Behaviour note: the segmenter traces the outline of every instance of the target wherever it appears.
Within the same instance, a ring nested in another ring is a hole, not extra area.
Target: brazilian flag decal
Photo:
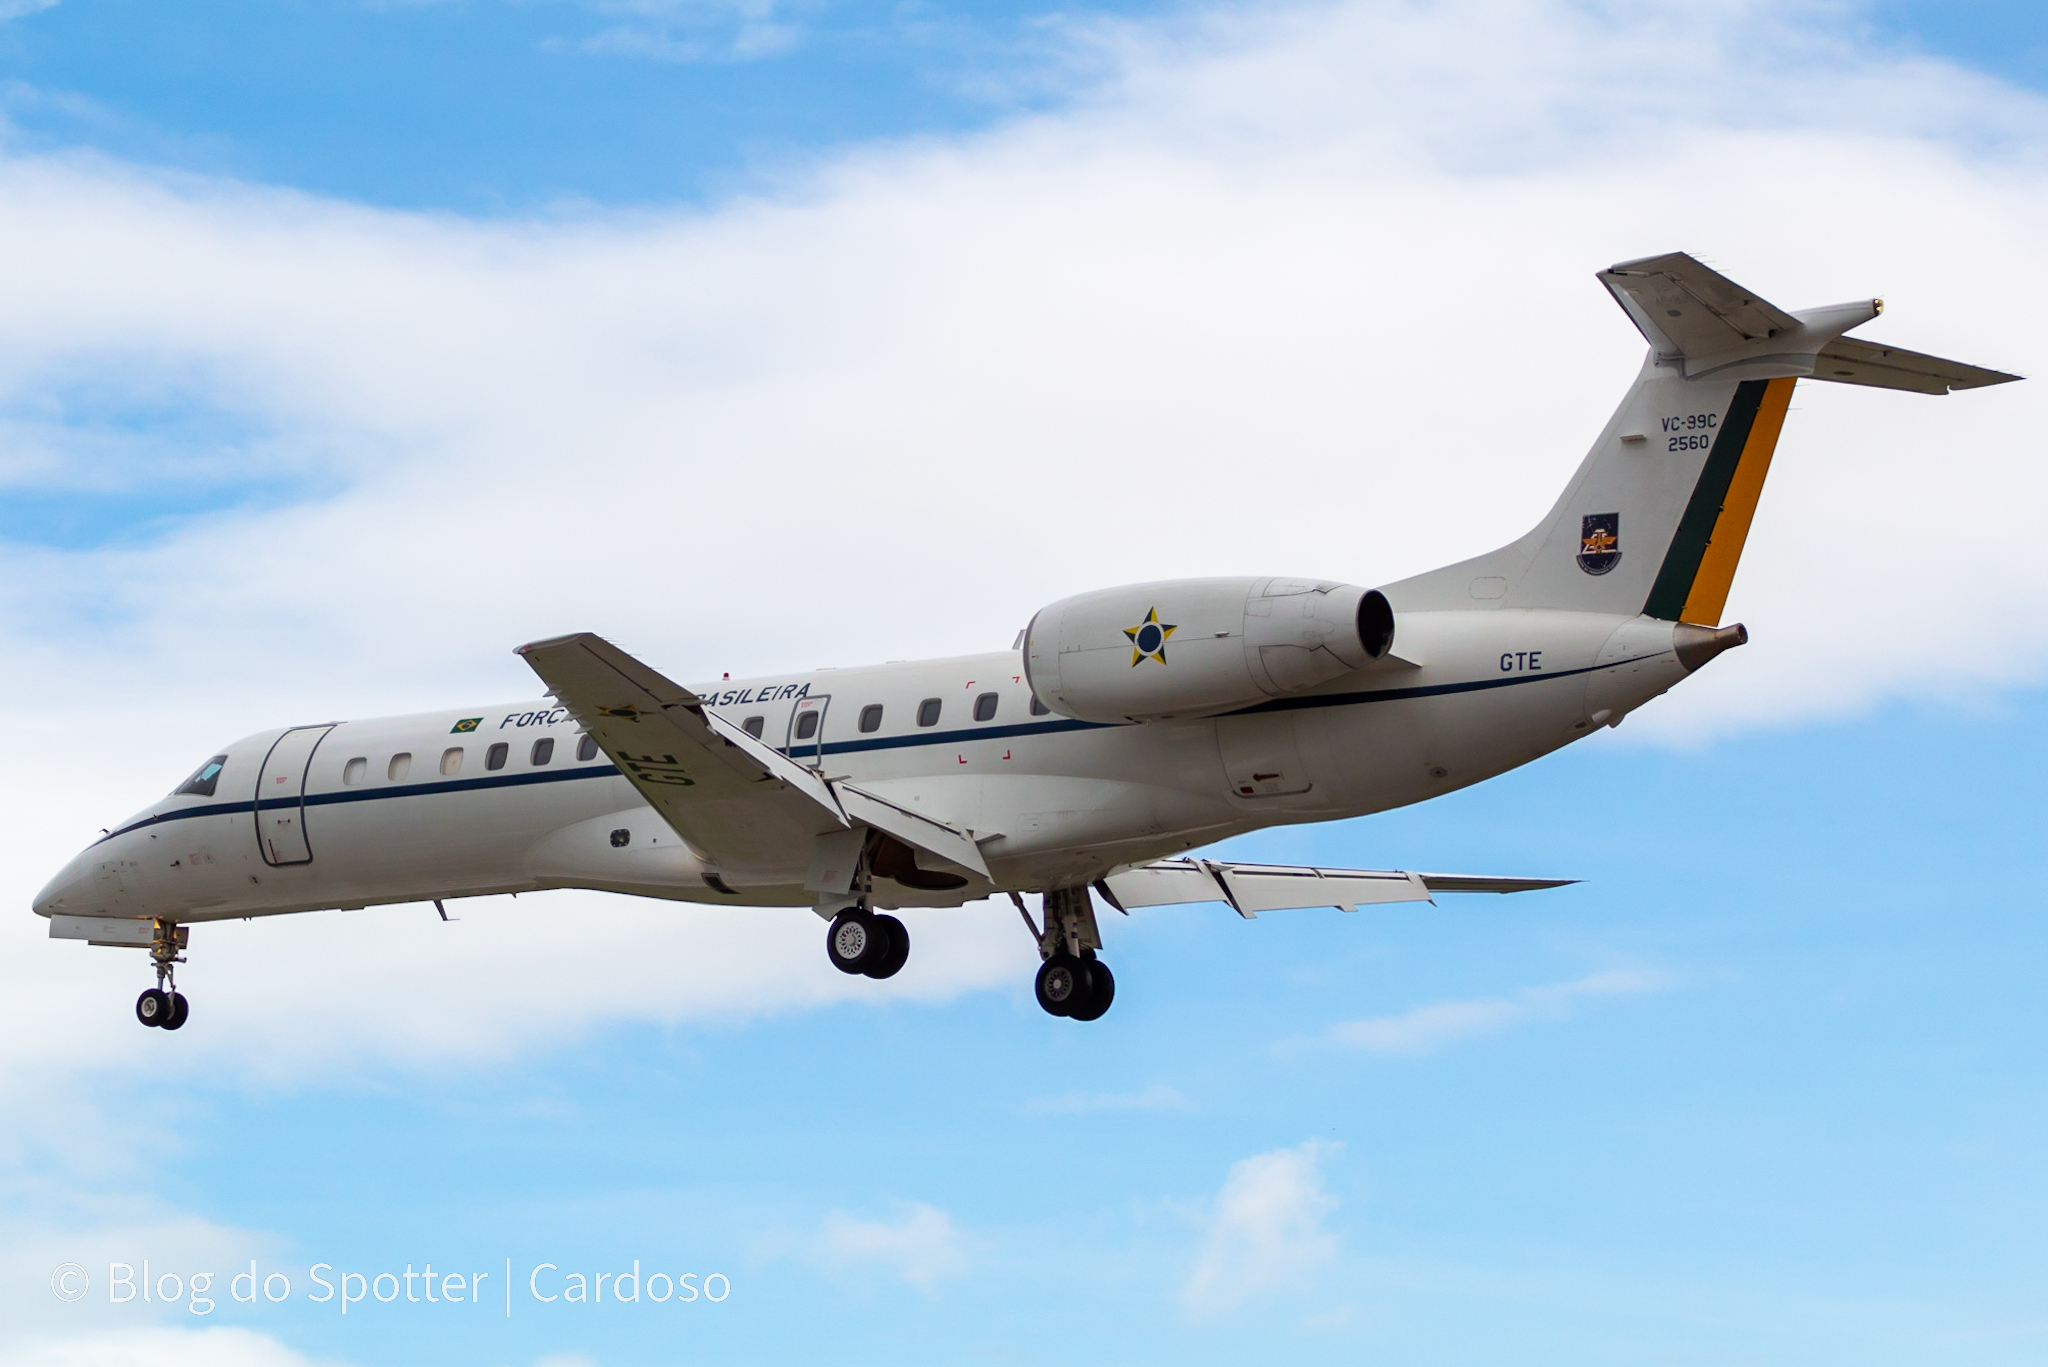
[[[481,722],[482,717],[458,720],[451,729],[451,734],[470,733],[477,730]]]

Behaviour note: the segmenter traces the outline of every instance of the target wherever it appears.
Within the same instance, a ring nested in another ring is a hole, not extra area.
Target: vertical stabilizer
[[[1532,532],[1495,552],[1384,587],[1396,610],[1547,608],[1655,618],[1713,627],[1720,622],[1798,377],[1931,393],[2008,382],[2017,376],[1843,338],[1844,332],[1879,315],[1882,301],[1872,299],[1792,313],[1776,307],[1681,252],[1612,266],[1598,276],[1652,346],[1638,377],[1548,516]]]

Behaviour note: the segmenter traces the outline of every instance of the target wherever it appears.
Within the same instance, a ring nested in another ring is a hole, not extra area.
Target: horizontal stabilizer
[[[1931,394],[2010,382],[2019,376],[1849,338],[1842,334],[1879,316],[1882,300],[1864,299],[1791,313],[1777,307],[1682,252],[1625,262],[1599,272],[1599,278],[1650,343],[1658,365],[1674,368],[1691,380],[1711,375],[1738,379],[1811,378]]]
[[[1097,886],[1119,908],[1222,901],[1248,919],[1263,911],[1332,906],[1349,912],[1364,905],[1430,901],[1435,892],[1516,892],[1561,886],[1576,880],[1512,878],[1235,863],[1198,859],[1171,859],[1133,867],[1106,876]]]
[[[1947,360],[1899,348],[1883,346],[1847,337],[1838,339],[1819,351],[1812,379],[1935,394],[2017,381],[2020,376]]]
[[[1713,355],[1798,330],[1802,320],[1760,298],[1685,253],[1670,253],[1618,264],[1598,273],[1600,278],[1663,359]]]

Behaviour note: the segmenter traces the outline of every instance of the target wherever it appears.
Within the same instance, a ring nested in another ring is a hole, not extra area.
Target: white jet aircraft
[[[1224,863],[1185,852],[1260,827],[1348,818],[1425,800],[1525,764],[1622,717],[1748,637],[1744,626],[1718,624],[1797,378],[1939,394],[2018,378],[1843,336],[1881,311],[1878,299],[1787,313],[1680,253],[1617,264],[1598,276],[1652,347],[1638,377],[1553,508],[1527,536],[1488,554],[1372,590],[1312,577],[1211,578],[1082,593],[1040,610],[1009,652],[686,687],[590,633],[537,641],[518,650],[548,688],[548,700],[266,730],[224,747],[178,788],[77,855],[34,900],[53,937],[149,948],[159,983],[135,1007],[143,1023],[177,1030],[189,1012],[173,978],[193,922],[571,887],[715,904],[812,906],[828,922],[827,953],[841,971],[885,979],[905,966],[909,936],[887,908],[946,907],[1007,893],[1039,945],[1038,1000],[1052,1015],[1097,1019],[1114,995],[1090,890],[1116,909],[1221,900],[1247,918],[1274,909],[1428,901],[1436,892],[1518,892],[1568,881]],[[1042,921],[1033,921],[1022,894],[1042,895]]]

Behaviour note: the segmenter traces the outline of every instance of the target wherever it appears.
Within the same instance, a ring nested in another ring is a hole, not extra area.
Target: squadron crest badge
[[[1622,557],[1618,541],[1619,512],[1585,515],[1582,519],[1581,547],[1576,559],[1580,569],[1590,575],[1603,575],[1612,570]]]
[[[1163,665],[1166,661],[1164,645],[1178,627],[1173,624],[1160,623],[1156,608],[1149,609],[1145,619],[1135,627],[1124,629],[1124,633],[1133,646],[1132,668],[1148,658],[1156,660]]]

